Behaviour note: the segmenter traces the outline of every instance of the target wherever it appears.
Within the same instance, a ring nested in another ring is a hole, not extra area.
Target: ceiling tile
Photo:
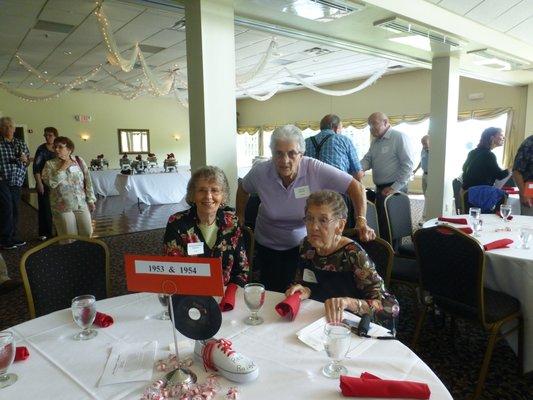
[[[509,0],[505,1],[499,0],[485,0],[470,11],[465,14],[465,16],[474,20],[479,23],[488,25],[489,23],[493,21],[502,14],[520,2],[522,0]]]

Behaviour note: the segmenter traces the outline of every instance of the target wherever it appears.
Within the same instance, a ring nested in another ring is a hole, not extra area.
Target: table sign
[[[220,258],[161,256],[125,254],[125,268],[128,291],[189,295],[214,296],[223,296],[224,292],[221,262]]]

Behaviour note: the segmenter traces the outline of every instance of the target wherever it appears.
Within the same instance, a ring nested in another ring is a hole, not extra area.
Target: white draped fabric
[[[114,316],[115,322],[111,327],[99,329],[96,338],[86,341],[73,341],[72,336],[80,330],[73,321],[70,310],[64,310],[12,327],[18,346],[28,346],[30,358],[13,364],[10,371],[19,375],[19,381],[2,391],[2,398],[71,400],[76,399],[138,399],[150,382],[138,382],[98,386],[111,347],[118,342],[134,343],[157,340],[157,358],[164,358],[169,355],[168,346],[173,340],[170,322],[149,318],[162,311],[155,294],[142,293],[118,297],[97,302],[97,310]],[[242,322],[248,313],[243,300],[243,291],[239,288],[235,310],[223,314],[222,326],[217,336],[232,340],[234,349],[252,357],[259,367],[259,378],[254,382],[238,385],[221,378],[221,389],[216,398],[223,398],[230,386],[238,386],[241,399],[337,399],[341,397],[338,380],[325,378],[320,370],[328,361],[326,354],[312,349],[297,339],[296,332],[323,315],[323,304],[308,300],[304,302],[295,321],[291,322],[278,316],[273,307],[284,297],[281,293],[267,292],[264,308],[259,313],[266,320],[263,325],[251,327]],[[425,382],[430,386],[432,400],[453,399],[435,374],[408,348],[398,341],[383,341],[353,337],[350,351],[344,364],[352,376],[367,371],[386,379],[399,379]],[[200,360],[195,360],[192,369],[198,376],[200,382],[204,382],[207,375]],[[189,357],[192,353],[191,342],[183,343],[185,338],[179,335],[181,357]],[[153,380],[162,375],[154,370]]]
[[[94,171],[90,171],[91,180],[93,185],[93,190],[96,195],[104,197],[110,196],[114,196],[119,195],[119,193],[115,186],[116,177],[120,174],[120,170],[116,169],[107,169],[109,170]]]
[[[116,188],[125,201],[135,202],[139,201],[148,205],[167,204],[178,203],[183,200],[186,193],[187,184],[190,178],[190,172],[181,172],[176,172],[164,173],[127,175],[119,174],[116,179]]]
[[[502,219],[492,214],[482,214],[483,228],[481,236],[477,238],[481,244],[486,244],[497,240],[507,238],[515,241],[509,248],[492,250],[486,252],[485,284],[488,288],[503,292],[516,298],[520,301],[524,320],[524,372],[533,371],[533,320],[533,244],[530,239],[530,249],[520,249],[515,247],[520,243],[519,232],[520,227],[526,227],[533,228],[533,217],[517,215],[506,225]],[[515,352],[517,351],[517,334],[513,333],[506,338]],[[425,222],[424,227],[435,226],[435,219]],[[506,226],[510,227],[512,231],[495,231]],[[460,225],[451,225],[457,227]]]

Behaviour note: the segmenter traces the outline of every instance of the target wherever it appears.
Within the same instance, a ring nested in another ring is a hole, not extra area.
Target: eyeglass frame
[[[305,225],[309,225],[314,226],[316,222],[319,227],[326,228],[334,221],[336,221],[340,219],[341,218],[337,218],[325,219],[323,221],[319,221],[322,217],[317,218],[306,215],[302,219]]]
[[[280,159],[285,158],[286,155],[289,159],[294,160],[296,159],[298,155],[302,155],[303,154],[301,151],[291,150],[287,152],[276,151],[273,153],[273,157],[277,159]]]

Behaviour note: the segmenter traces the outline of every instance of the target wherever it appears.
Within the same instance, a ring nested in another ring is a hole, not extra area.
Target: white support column
[[[427,217],[432,218],[444,214],[451,214],[454,208],[453,197],[452,180],[459,175],[461,166],[453,165],[451,158],[446,156],[454,151],[455,142],[453,137],[457,132],[459,81],[459,59],[455,57],[440,57],[432,60],[431,91],[430,152],[428,169],[427,210]]]
[[[234,18],[233,0],[187,0],[185,3],[187,62],[191,163],[192,172],[201,166],[214,165],[224,170],[230,185],[230,203],[234,204],[237,182],[236,127],[235,71]]]
[[[524,139],[529,136],[533,134],[533,85],[531,82],[528,86],[527,94],[526,117],[525,126]]]

